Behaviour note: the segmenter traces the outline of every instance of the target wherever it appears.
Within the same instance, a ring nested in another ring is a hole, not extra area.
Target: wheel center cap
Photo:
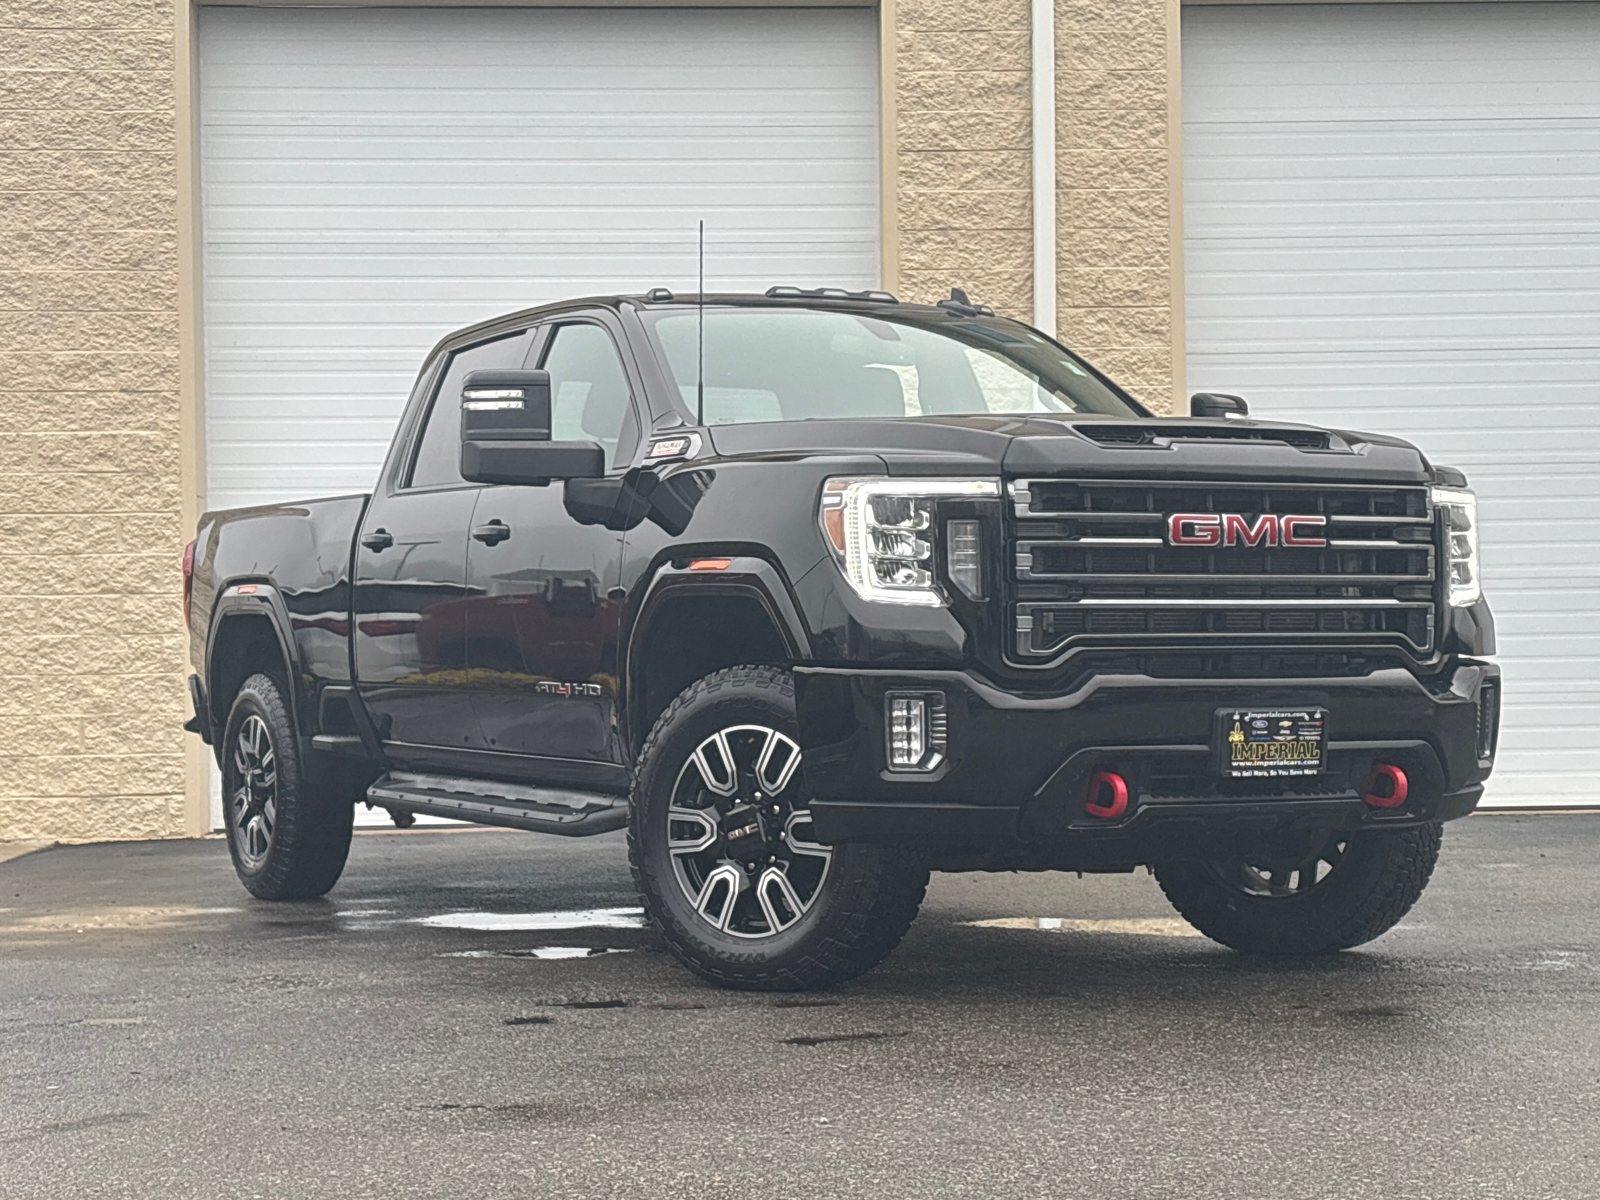
[[[723,834],[728,856],[741,862],[752,863],[767,856],[767,834],[761,811],[752,805],[739,803],[722,817]]]

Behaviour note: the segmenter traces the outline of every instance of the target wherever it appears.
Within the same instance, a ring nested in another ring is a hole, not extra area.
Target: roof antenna
[[[697,422],[701,427],[705,426],[704,409],[704,246],[705,223],[702,218],[699,222],[699,240],[698,244],[699,276],[697,295],[698,321],[697,417]]]

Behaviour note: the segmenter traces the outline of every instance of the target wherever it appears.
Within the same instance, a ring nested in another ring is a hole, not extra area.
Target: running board
[[[570,836],[588,836],[622,828],[627,822],[627,799],[599,793],[525,786],[505,782],[390,771],[368,787],[366,798],[371,805],[397,811],[428,814],[476,823]]]

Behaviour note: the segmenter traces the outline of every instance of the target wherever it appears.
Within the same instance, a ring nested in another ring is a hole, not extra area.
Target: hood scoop
[[[1074,425],[1075,431],[1084,438],[1107,447],[1133,447],[1166,448],[1177,442],[1213,441],[1246,442],[1285,444],[1298,450],[1351,452],[1349,445],[1342,439],[1323,431],[1309,428],[1260,426],[1253,423],[1164,424],[1155,422],[1135,424],[1104,424],[1096,422]]]

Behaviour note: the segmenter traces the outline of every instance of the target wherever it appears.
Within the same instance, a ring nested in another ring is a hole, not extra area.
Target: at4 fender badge
[[[596,683],[564,682],[541,680],[534,686],[537,693],[568,697],[577,696],[600,697],[603,693],[602,685]]]
[[[1239,513],[1173,513],[1166,518],[1166,539],[1169,545],[1194,547],[1241,546],[1256,548],[1280,547],[1293,548],[1319,548],[1328,545],[1324,535],[1327,521],[1326,516],[1311,514],[1260,514],[1252,520]]]

